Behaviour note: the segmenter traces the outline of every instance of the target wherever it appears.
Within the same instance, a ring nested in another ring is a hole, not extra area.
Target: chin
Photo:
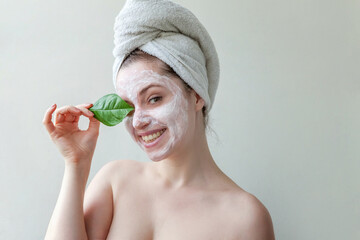
[[[164,160],[166,158],[153,158],[149,156],[150,160],[153,162],[160,162]]]
[[[169,151],[164,151],[164,149],[161,149],[157,151],[147,152],[146,152],[148,157],[154,162],[159,162],[169,157],[170,149],[167,150]]]

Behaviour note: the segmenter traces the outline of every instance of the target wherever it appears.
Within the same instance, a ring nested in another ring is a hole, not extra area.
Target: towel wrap
[[[217,53],[213,42],[208,32],[192,12],[176,3],[166,0],[127,0],[124,6],[115,19],[114,30],[114,42],[115,46],[113,52],[115,59],[113,67],[113,81],[116,88],[116,80],[119,69],[124,59],[134,50],[138,48],[147,53],[158,58],[167,64],[187,83],[204,99],[207,112],[211,109],[215,96],[218,85],[219,77],[219,62]]]

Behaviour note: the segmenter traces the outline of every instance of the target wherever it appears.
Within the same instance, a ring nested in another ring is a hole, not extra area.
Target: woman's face
[[[159,74],[160,72],[159,66],[155,63],[150,63],[143,61],[137,61],[120,70],[117,79],[117,92],[119,96],[131,105],[136,108],[125,120],[126,127],[132,137],[148,155],[151,160],[156,161],[162,160],[171,154],[187,133],[189,121],[188,111],[189,109],[188,97],[186,92],[180,79]]]

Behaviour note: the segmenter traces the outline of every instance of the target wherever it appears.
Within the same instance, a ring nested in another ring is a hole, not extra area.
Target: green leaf
[[[134,110],[135,109],[128,104],[116,94],[109,94],[104,96],[95,102],[94,104],[89,110],[94,113],[94,117],[98,120],[104,124],[108,126],[114,126],[121,122],[130,112]]]

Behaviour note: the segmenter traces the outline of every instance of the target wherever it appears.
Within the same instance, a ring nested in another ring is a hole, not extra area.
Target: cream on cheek
[[[122,92],[135,105],[135,111],[132,116],[126,118],[125,123],[127,129],[134,140],[146,151],[148,155],[154,162],[165,158],[179,141],[185,133],[188,121],[187,111],[188,107],[188,104],[181,88],[171,79],[167,77],[150,70],[144,70],[142,71],[134,71],[131,78],[125,79],[118,83],[118,86],[121,86]],[[170,91],[172,95],[170,101],[150,109],[139,105],[138,95],[142,89],[151,84],[158,84],[164,87]],[[155,148],[145,148],[140,138],[135,131],[140,130],[143,132],[161,128],[166,128],[164,137]]]

